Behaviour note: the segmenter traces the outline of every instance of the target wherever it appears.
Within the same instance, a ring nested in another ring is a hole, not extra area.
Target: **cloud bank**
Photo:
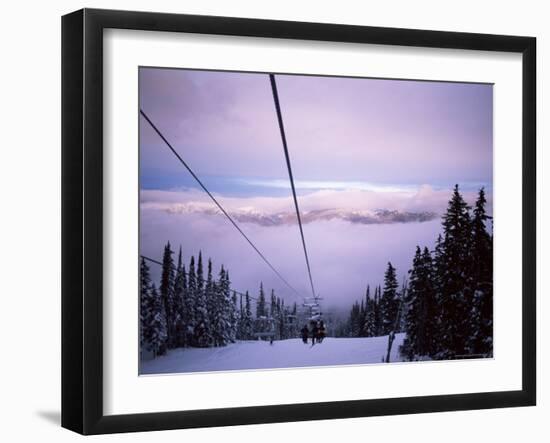
[[[356,224],[375,224],[421,222],[433,220],[438,216],[433,212],[423,212],[417,213],[383,209],[371,211],[351,211],[336,208],[307,211],[301,214],[303,224],[312,223],[318,221],[341,220]],[[290,225],[297,223],[296,212],[279,212],[271,213],[259,211],[252,208],[241,208],[229,212],[230,216],[235,220],[242,223],[251,223],[267,227],[271,226]],[[175,203],[147,205],[141,206],[145,209],[152,208],[165,211],[170,214],[189,214],[194,213],[199,214],[224,216],[222,212],[217,208],[195,202]]]
[[[347,189],[339,190],[319,190],[299,197],[302,221],[306,224],[322,221],[338,220],[361,225],[424,222],[436,219],[444,212],[450,194],[449,190],[435,190],[429,186],[421,186],[416,189],[406,190],[392,188],[380,190]],[[297,219],[292,198],[289,194],[285,197],[236,197],[216,196],[222,205],[235,220],[241,223],[249,223],[267,227],[297,224]],[[167,214],[194,214],[223,217],[222,213],[206,194],[197,190],[190,189],[177,191],[141,191],[141,209],[161,211]],[[472,203],[475,199],[475,192],[466,192],[464,197]]]

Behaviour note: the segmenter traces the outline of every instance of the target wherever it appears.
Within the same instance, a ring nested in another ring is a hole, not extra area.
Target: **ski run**
[[[291,339],[275,341],[272,345],[267,341],[238,341],[222,347],[204,348],[180,348],[169,350],[167,354],[150,360],[142,360],[140,374],[181,373],[263,369],[272,369],[348,365],[355,365],[381,363],[386,355],[388,343],[388,336],[363,338],[340,338],[328,337],[321,343],[311,346],[311,339],[305,345],[301,339]],[[390,361],[395,362],[404,360],[399,353],[399,347],[402,345],[405,333],[396,334],[392,347]]]

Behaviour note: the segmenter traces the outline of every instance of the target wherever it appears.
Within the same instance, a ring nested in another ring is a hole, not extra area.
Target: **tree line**
[[[213,273],[212,262],[209,257],[206,268],[206,278],[204,274],[202,255],[199,251],[197,262],[192,255],[188,267],[183,263],[181,246],[176,264],[173,258],[174,253],[169,242],[164,246],[160,283],[158,287],[152,282],[149,266],[143,257],[140,263],[140,341],[141,347],[156,356],[165,354],[167,350],[180,347],[209,347],[224,346],[237,340],[249,340],[260,337],[269,337],[275,340],[297,337],[297,305],[285,306],[284,300],[276,295],[273,289],[268,302],[261,282],[255,312],[251,308],[251,297],[248,292],[241,294],[231,290],[229,271],[222,265],[216,278]]]
[[[438,359],[462,358],[469,356],[492,357],[493,347],[493,238],[487,227],[492,218],[487,215],[485,190],[481,187],[473,209],[467,204],[456,185],[442,220],[442,233],[438,237],[433,251],[417,245],[407,282],[399,289],[395,269],[390,262],[385,273],[383,287],[376,287],[372,298],[369,285],[363,301],[354,303],[342,334],[354,337],[366,337],[386,335],[392,332],[406,332],[406,337],[400,353],[410,360],[427,358]]]
[[[357,301],[353,304],[347,320],[338,332],[338,336],[357,337],[373,337],[387,335],[394,329],[398,320],[398,330],[402,329],[401,315],[398,319],[398,312],[401,307],[400,302],[406,291],[406,286],[403,284],[400,289],[396,277],[396,269],[389,261],[384,277],[384,287],[376,286],[372,295],[370,285],[367,285],[366,293],[361,302]]]

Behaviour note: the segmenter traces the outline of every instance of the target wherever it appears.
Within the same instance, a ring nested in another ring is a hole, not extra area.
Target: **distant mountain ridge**
[[[416,212],[383,209],[369,210],[359,210],[332,208],[330,209],[319,209],[301,212],[302,223],[306,224],[319,221],[341,220],[356,224],[385,224],[402,223],[423,222],[430,221],[438,217],[437,213],[428,211]],[[262,226],[278,226],[296,224],[297,220],[295,212],[289,211],[283,211],[270,213],[249,207],[230,210],[227,212],[238,222],[256,224]],[[210,204],[191,202],[187,203],[155,204],[149,205],[172,214],[196,214],[213,215],[222,214],[219,209]]]

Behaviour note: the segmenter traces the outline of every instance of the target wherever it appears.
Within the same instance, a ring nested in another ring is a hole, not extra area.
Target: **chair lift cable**
[[[295,207],[305,258],[313,297],[316,301],[317,298],[312,277],[311,269],[301,219],[292,171],[289,153],[286,138],[278,94],[276,82],[274,74],[269,74],[277,115],[286,161]]]

